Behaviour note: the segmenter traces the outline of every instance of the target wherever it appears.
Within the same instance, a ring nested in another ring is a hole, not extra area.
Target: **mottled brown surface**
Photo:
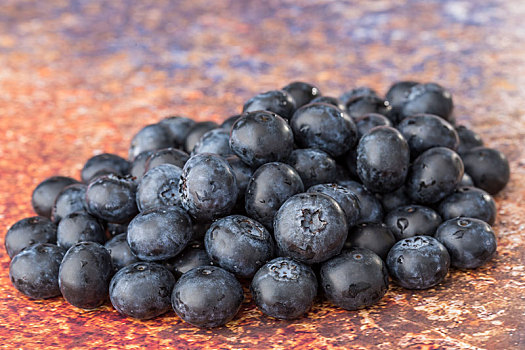
[[[294,78],[317,83],[324,93],[336,95],[355,86],[369,85],[384,93],[390,83],[398,79],[436,80],[453,90],[458,120],[480,132],[488,145],[501,149],[509,158],[513,176],[507,188],[496,197],[499,215],[495,227],[498,237],[498,257],[482,268],[470,272],[453,271],[443,284],[429,290],[414,292],[393,287],[378,306],[354,313],[336,309],[326,302],[316,305],[306,318],[293,322],[277,321],[264,316],[247,300],[237,318],[222,329],[200,330],[183,323],[173,312],[145,323],[122,317],[108,306],[92,312],[77,310],[59,298],[46,301],[32,301],[18,293],[8,281],[8,255],[0,248],[0,346],[8,348],[105,347],[112,348],[154,346],[222,348],[282,348],[303,347],[330,348],[429,349],[456,348],[525,349],[525,219],[525,160],[521,153],[524,146],[525,54],[525,4],[522,0],[494,1],[398,1],[366,1],[342,3],[318,0],[292,1],[215,1],[143,1],[61,0],[39,1],[1,0],[0,5],[0,228],[3,237],[8,227],[21,218],[32,215],[30,193],[39,181],[56,173],[77,177],[85,159],[103,151],[126,155],[130,137],[144,125],[174,112],[201,120],[221,120],[238,111],[242,102],[257,92],[282,86]]]

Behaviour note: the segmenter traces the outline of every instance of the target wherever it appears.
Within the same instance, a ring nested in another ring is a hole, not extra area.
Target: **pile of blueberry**
[[[96,309],[108,299],[121,314],[140,319],[157,317],[172,308],[185,321],[200,327],[221,327],[236,315],[244,298],[243,284],[248,285],[256,306],[265,314],[280,319],[295,319],[307,313],[319,294],[339,307],[352,311],[377,303],[386,293],[390,280],[407,289],[427,289],[443,281],[451,267],[468,270],[484,264],[496,253],[496,239],[491,226],[495,221],[496,207],[492,196],[504,188],[509,179],[509,164],[502,152],[484,146],[480,136],[468,128],[454,123],[452,95],[438,84],[403,81],[392,85],[384,99],[370,88],[356,88],[337,98],[322,95],[315,85],[295,81],[282,89],[258,94],[244,104],[242,114],[228,118],[222,125],[175,116],[145,127],[132,138],[128,160],[113,154],[100,154],[89,159],[81,171],[81,181],[59,175],[42,181],[33,192],[32,205],[38,216],[22,219],[9,229],[4,243],[11,259],[10,278],[17,290],[32,298],[41,299],[62,295],[68,303],[83,309]]]

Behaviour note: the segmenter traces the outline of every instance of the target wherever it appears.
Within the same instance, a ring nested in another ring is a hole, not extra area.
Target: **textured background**
[[[225,348],[272,347],[281,348],[304,347],[331,348],[344,347],[390,349],[404,347],[414,349],[460,348],[525,349],[525,203],[525,160],[521,152],[525,145],[525,26],[525,2],[520,0],[496,1],[394,1],[356,1],[334,2],[318,0],[260,1],[137,1],[63,0],[36,1],[0,0],[0,229],[2,240],[8,227],[18,220],[33,215],[29,200],[33,188],[47,176],[59,174],[77,177],[85,160],[96,153],[113,152],[126,156],[130,139],[140,128],[169,114],[181,114],[200,120],[221,120],[239,111],[243,101],[258,92],[281,87],[291,80],[299,79],[316,83],[324,94],[336,95],[355,86],[368,85],[383,93],[394,80],[409,79],[440,82],[454,92],[457,119],[480,133],[488,145],[502,150],[510,160],[513,178],[506,189],[496,197],[499,215],[495,229],[498,235],[499,255],[483,268],[467,272],[453,271],[442,285],[427,291],[413,292],[393,287],[379,305],[356,313],[339,310],[325,302],[315,306],[306,318],[293,322],[276,321],[261,315],[247,299],[239,315],[228,326],[214,330],[199,330],[183,323],[173,312],[151,321],[142,322],[122,317],[108,306],[90,312],[78,310],[59,299],[33,302],[19,293],[8,282],[8,257],[0,247],[0,347],[10,348],[159,346]]]

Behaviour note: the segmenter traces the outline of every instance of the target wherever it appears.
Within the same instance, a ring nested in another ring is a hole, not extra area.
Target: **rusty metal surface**
[[[145,323],[122,317],[109,306],[93,311],[79,311],[59,298],[33,302],[16,291],[8,281],[8,255],[0,247],[0,348],[109,348],[138,347],[211,348],[302,348],[525,349],[525,187],[525,160],[522,154],[525,144],[525,29],[525,2],[518,0],[482,1],[394,1],[347,2],[315,0],[293,1],[143,1],[61,0],[39,1],[1,0],[0,5],[0,229],[2,240],[8,227],[21,218],[33,215],[30,205],[31,190],[44,178],[56,174],[78,177],[84,161],[95,153],[112,152],[125,156],[131,136],[143,126],[170,114],[186,115],[199,120],[212,119],[219,121],[239,111],[242,102],[257,92],[277,88],[295,78],[316,83],[325,94],[336,95],[355,86],[368,85],[384,93],[391,82],[400,79],[436,81],[450,88],[454,95],[458,122],[471,126],[481,134],[488,145],[502,150],[510,160],[512,173],[508,187],[496,197],[499,215],[495,227],[499,244],[497,257],[485,266],[473,271],[452,271],[443,284],[417,293],[393,286],[380,304],[358,312],[340,311],[326,302],[318,303],[305,318],[292,322],[279,321],[263,316],[248,298],[234,321],[216,330],[200,330],[183,323],[173,312]]]

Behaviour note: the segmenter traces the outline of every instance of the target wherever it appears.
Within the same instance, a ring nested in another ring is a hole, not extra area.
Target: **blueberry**
[[[386,260],[387,255],[392,246],[396,243],[396,239],[388,227],[383,223],[361,223],[351,228],[349,232],[347,240],[345,244],[345,248],[356,247],[365,248],[370,250],[377,254],[381,259]]]
[[[226,159],[229,164],[232,168],[233,171],[236,178],[238,189],[239,189],[238,200],[241,199],[244,201],[244,195],[247,187],[250,180],[253,175],[253,169],[243,162],[241,160],[238,156],[232,155],[226,158]]]
[[[461,180],[463,175],[464,169],[463,163],[458,154],[448,148],[440,147],[436,147],[423,152],[412,164],[410,168],[410,172],[407,178],[406,189],[407,194],[416,202],[426,204],[430,204],[438,202],[445,197],[453,192]]]
[[[459,144],[457,152],[462,155],[471,149],[476,147],[483,146],[483,141],[477,133],[463,125],[456,126],[456,131],[459,137]]]
[[[458,186],[463,187],[473,187],[475,186],[473,181],[469,174],[465,172],[464,172],[463,176]]]
[[[55,201],[52,211],[51,217],[54,223],[58,223],[62,218],[74,212],[86,210],[86,204],[85,197],[87,186],[83,184],[74,184],[66,187],[59,193]]]
[[[350,117],[356,119],[363,116],[367,114],[373,113],[380,114],[385,116],[390,114],[392,109],[388,101],[376,96],[372,95],[365,95],[363,96],[357,97],[349,100],[346,104],[346,109]]]
[[[252,167],[257,167],[268,162],[281,161],[287,158],[290,154],[293,148],[293,134],[291,128],[285,120],[276,114],[266,111],[257,111],[243,114],[232,126],[230,140],[230,146],[234,153],[245,163]]]
[[[38,243],[48,243],[55,244],[57,239],[57,226],[45,217],[36,216],[22,219],[9,228],[5,237],[5,245],[6,251],[10,258],[12,258],[21,251],[33,244]]]
[[[386,100],[389,101],[390,105],[394,108],[398,107],[402,105],[409,94],[412,87],[419,84],[417,82],[411,81],[401,81],[395,83],[391,86],[386,94]]]
[[[204,153],[191,157],[185,165],[179,183],[179,191],[181,198],[182,205],[190,214],[193,217],[199,221],[210,221],[216,218],[229,214],[233,208],[236,202],[238,194],[238,189],[235,175],[232,168],[224,158],[214,154]]]
[[[132,253],[130,248],[127,242],[127,233],[120,233],[109,240],[105,244],[105,248],[110,254],[115,271],[117,271],[126,266],[134,263],[140,260]]]
[[[346,106],[351,100],[359,99],[359,98],[367,96],[379,97],[379,96],[375,90],[369,87],[363,86],[361,86],[348,91],[342,94],[339,98],[342,104]]]
[[[163,261],[162,263],[176,278],[180,278],[181,275],[189,271],[194,268],[204,266],[209,266],[213,264],[205,249],[204,248],[204,244],[200,242],[192,242],[179,254],[173,258]]]
[[[496,252],[497,244],[495,235],[491,227],[485,222],[474,218],[458,217],[444,222],[437,230],[435,238],[443,244],[447,249],[450,255],[451,265],[458,268],[467,269],[476,268],[482,265],[492,258]]]
[[[127,233],[128,223],[121,224],[115,223],[107,223],[107,233],[109,237],[114,237],[122,233]]]
[[[147,161],[149,158],[154,152],[155,151],[146,151],[141,153],[135,157],[131,164],[130,173],[130,175],[138,180],[140,180],[145,173],[146,171],[146,165]]]
[[[65,300],[74,306],[84,309],[93,309],[99,307],[107,300],[109,285],[114,270],[109,252],[101,245],[95,242],[82,242],[74,245],[67,251],[61,263],[58,277],[60,290]]]
[[[198,327],[209,328],[218,327],[223,325],[232,320],[240,308],[241,304],[244,299],[243,290],[241,285],[232,274],[218,267],[210,266],[195,268],[182,275],[175,285],[171,296],[172,306],[177,315],[187,322]]]
[[[463,154],[462,157],[465,167],[465,171],[470,175],[475,185],[480,188],[493,195],[499,192],[505,187],[509,180],[510,174],[510,170],[508,161],[504,154],[496,149],[484,147],[477,147],[471,149]]]
[[[341,186],[345,187],[356,195],[357,197],[360,209],[360,215],[356,223],[357,224],[361,223],[374,222],[382,222],[384,213],[381,203],[374,195],[365,189],[362,185],[357,182],[353,181],[341,181],[337,183]]]
[[[384,221],[396,238],[398,240],[419,235],[433,236],[438,226],[441,224],[442,220],[439,214],[431,208],[419,205],[400,206],[387,214]]]
[[[442,200],[439,205],[439,212],[445,221],[446,220],[461,216],[469,217],[479,219],[485,221],[490,225],[494,224],[496,217],[496,205],[494,199],[486,192],[478,188],[472,187],[459,187],[453,193]]]
[[[186,212],[180,208],[176,207],[159,207],[144,211],[136,216],[130,223],[128,227],[127,240],[133,254],[141,260],[150,261],[159,261],[174,257],[183,250],[191,238],[192,234],[192,223],[190,218]]]
[[[223,128],[216,128],[218,129],[213,129],[205,133],[195,145],[193,149],[192,154],[193,155],[201,153],[212,153],[227,157],[234,154],[229,145],[230,131]]]
[[[356,194],[351,191],[347,188],[339,185],[335,183],[330,183],[326,184],[321,184],[310,187],[306,192],[313,193],[322,193],[327,195],[333,198],[341,207],[345,213],[347,221],[348,226],[350,227],[355,225],[360,216],[360,205],[359,200]]]
[[[433,147],[446,147],[456,151],[459,144],[459,138],[453,126],[449,123],[440,117],[428,114],[418,115],[407,117],[398,124],[397,128],[407,141],[410,148],[411,156],[414,159],[423,152]]]
[[[272,90],[257,95],[248,100],[243,107],[243,113],[261,111],[265,110],[277,114],[285,119],[289,120],[293,114],[296,108],[295,102],[292,96],[287,92],[283,90]]]
[[[318,148],[335,157],[339,156],[345,153],[355,145],[357,141],[357,129],[352,119],[336,107],[329,104],[317,103],[303,106],[296,111],[290,121],[290,124],[295,136],[295,140],[301,148]]]
[[[247,186],[245,197],[245,209],[248,215],[261,223],[271,230],[272,228],[274,216],[284,202],[290,197],[296,194],[304,191],[304,186],[298,173],[290,166],[286,164],[277,162],[266,163],[255,171]]]
[[[351,149],[347,152],[347,153],[340,157],[339,156],[339,161],[345,165],[352,179],[359,179],[359,176],[357,170],[357,148],[355,147]]]
[[[335,160],[325,152],[321,150],[313,148],[308,148],[304,149],[297,149],[292,151],[287,161],[287,163],[293,167],[298,173],[302,180],[302,181],[306,188],[319,184],[326,183],[330,183],[335,181],[337,173],[337,165]]]
[[[388,118],[383,115],[376,113],[369,113],[357,118],[355,121],[358,133],[358,137],[360,140],[362,136],[367,133],[372,129],[377,126],[392,126],[392,122]]]
[[[233,215],[215,221],[208,230],[205,237],[205,244],[206,250],[213,262],[240,277],[246,278],[252,277],[261,266],[273,257],[275,248],[273,240],[270,234],[263,225],[252,219],[241,215]]]
[[[282,90],[283,90],[290,94],[295,102],[296,108],[300,108],[300,107],[309,103],[315,98],[321,96],[320,90],[314,85],[305,82],[295,81],[285,86]]]
[[[317,280],[315,275],[310,267],[289,258],[279,257],[267,263],[258,270],[253,279],[250,286],[250,290],[256,305],[264,314],[280,319],[295,319],[300,317],[309,311],[317,294]]]
[[[171,147],[182,147],[187,136],[191,129],[195,126],[196,122],[193,120],[185,117],[177,116],[172,116],[162,119],[158,124],[164,127],[168,134],[171,139]]]
[[[134,136],[131,142],[129,152],[129,160],[132,161],[141,153],[147,151],[154,151],[160,149],[168,148],[174,146],[172,138],[167,128],[159,124],[152,124],[144,127]]]
[[[49,218],[51,217],[51,212],[57,197],[62,190],[67,186],[78,183],[78,181],[69,177],[59,176],[53,176],[42,181],[35,189],[32,194],[32,206],[34,210],[39,216],[43,216]]]
[[[424,84],[417,84],[412,87],[402,103],[401,114],[402,118],[424,113],[436,115],[452,123],[453,121],[452,115],[453,105],[452,96],[449,91],[448,91],[436,83],[428,83]]]
[[[9,276],[12,283],[16,289],[31,298],[38,299],[46,299],[60,295],[60,292],[58,280],[59,268],[65,252],[64,249],[52,244],[46,243],[37,243],[25,249],[14,256],[9,267]]]
[[[218,127],[217,123],[210,121],[202,121],[204,122],[199,122],[194,125],[190,130],[186,137],[184,144],[184,149],[187,153],[191,153],[194,147],[203,135],[207,132]]]
[[[105,244],[105,233],[106,231],[104,225],[96,218],[85,212],[74,212],[63,218],[58,225],[57,232],[57,245],[67,250],[76,243],[84,241],[97,242],[101,244]]]
[[[175,283],[175,279],[168,269],[161,265],[154,263],[142,262],[138,262],[123,268],[115,274],[111,281],[109,288],[110,299],[113,306],[118,312],[124,315],[139,319],[150,319],[160,315],[170,310],[171,304],[171,294]]]
[[[450,263],[450,257],[445,246],[432,237],[426,236],[416,236],[399,240],[390,250],[387,257],[386,263],[391,277],[396,284],[408,289],[427,289],[443,281],[447,275]]]
[[[230,132],[233,125],[241,116],[241,114],[237,114],[229,117],[225,120],[223,122],[220,126],[222,128]]]
[[[136,197],[136,183],[130,178],[125,178],[110,174],[97,178],[89,184],[86,193],[86,202],[88,212],[94,216],[100,219],[115,223],[126,223],[137,214]]]
[[[274,235],[281,255],[291,257],[299,261],[310,264],[324,261],[338,254],[341,250],[347,237],[348,231],[346,216],[340,205],[330,196],[320,193],[302,193],[289,198],[276,213],[274,220]]]
[[[320,271],[320,282],[327,299],[337,306],[347,310],[358,310],[372,305],[376,303],[384,296],[388,289],[388,274],[387,269],[382,259],[372,251],[364,248],[355,247],[345,251],[322,264]]]
[[[357,170],[359,177],[363,183],[369,190],[374,192],[385,193],[393,191],[400,187],[404,183],[408,170],[410,158],[409,146],[403,136],[396,129],[386,126],[379,126],[372,129],[360,139],[357,149]]]
[[[181,150],[173,148],[165,148],[153,152],[148,158],[145,164],[145,170],[144,174],[150,170],[158,166],[165,164],[169,164],[174,165],[182,169],[189,158],[189,155],[185,152]]]
[[[405,186],[402,186],[396,190],[392,192],[381,194],[380,199],[382,205],[385,212],[389,212],[399,207],[408,205],[412,203],[412,200],[407,196]]]
[[[101,173],[109,174],[111,173],[122,176],[129,174],[130,166],[130,162],[117,155],[108,153],[104,153],[91,157],[85,164],[81,172],[81,178],[83,182],[87,183],[91,181],[98,174],[103,174]]]
[[[312,103],[323,103],[332,105],[343,111],[345,110],[345,105],[338,99],[334,97],[328,96],[319,96],[309,102]]]
[[[139,183],[136,197],[138,210],[142,212],[149,209],[161,206],[181,206],[181,201],[178,186],[182,172],[180,167],[170,164],[162,164],[148,171]]]

